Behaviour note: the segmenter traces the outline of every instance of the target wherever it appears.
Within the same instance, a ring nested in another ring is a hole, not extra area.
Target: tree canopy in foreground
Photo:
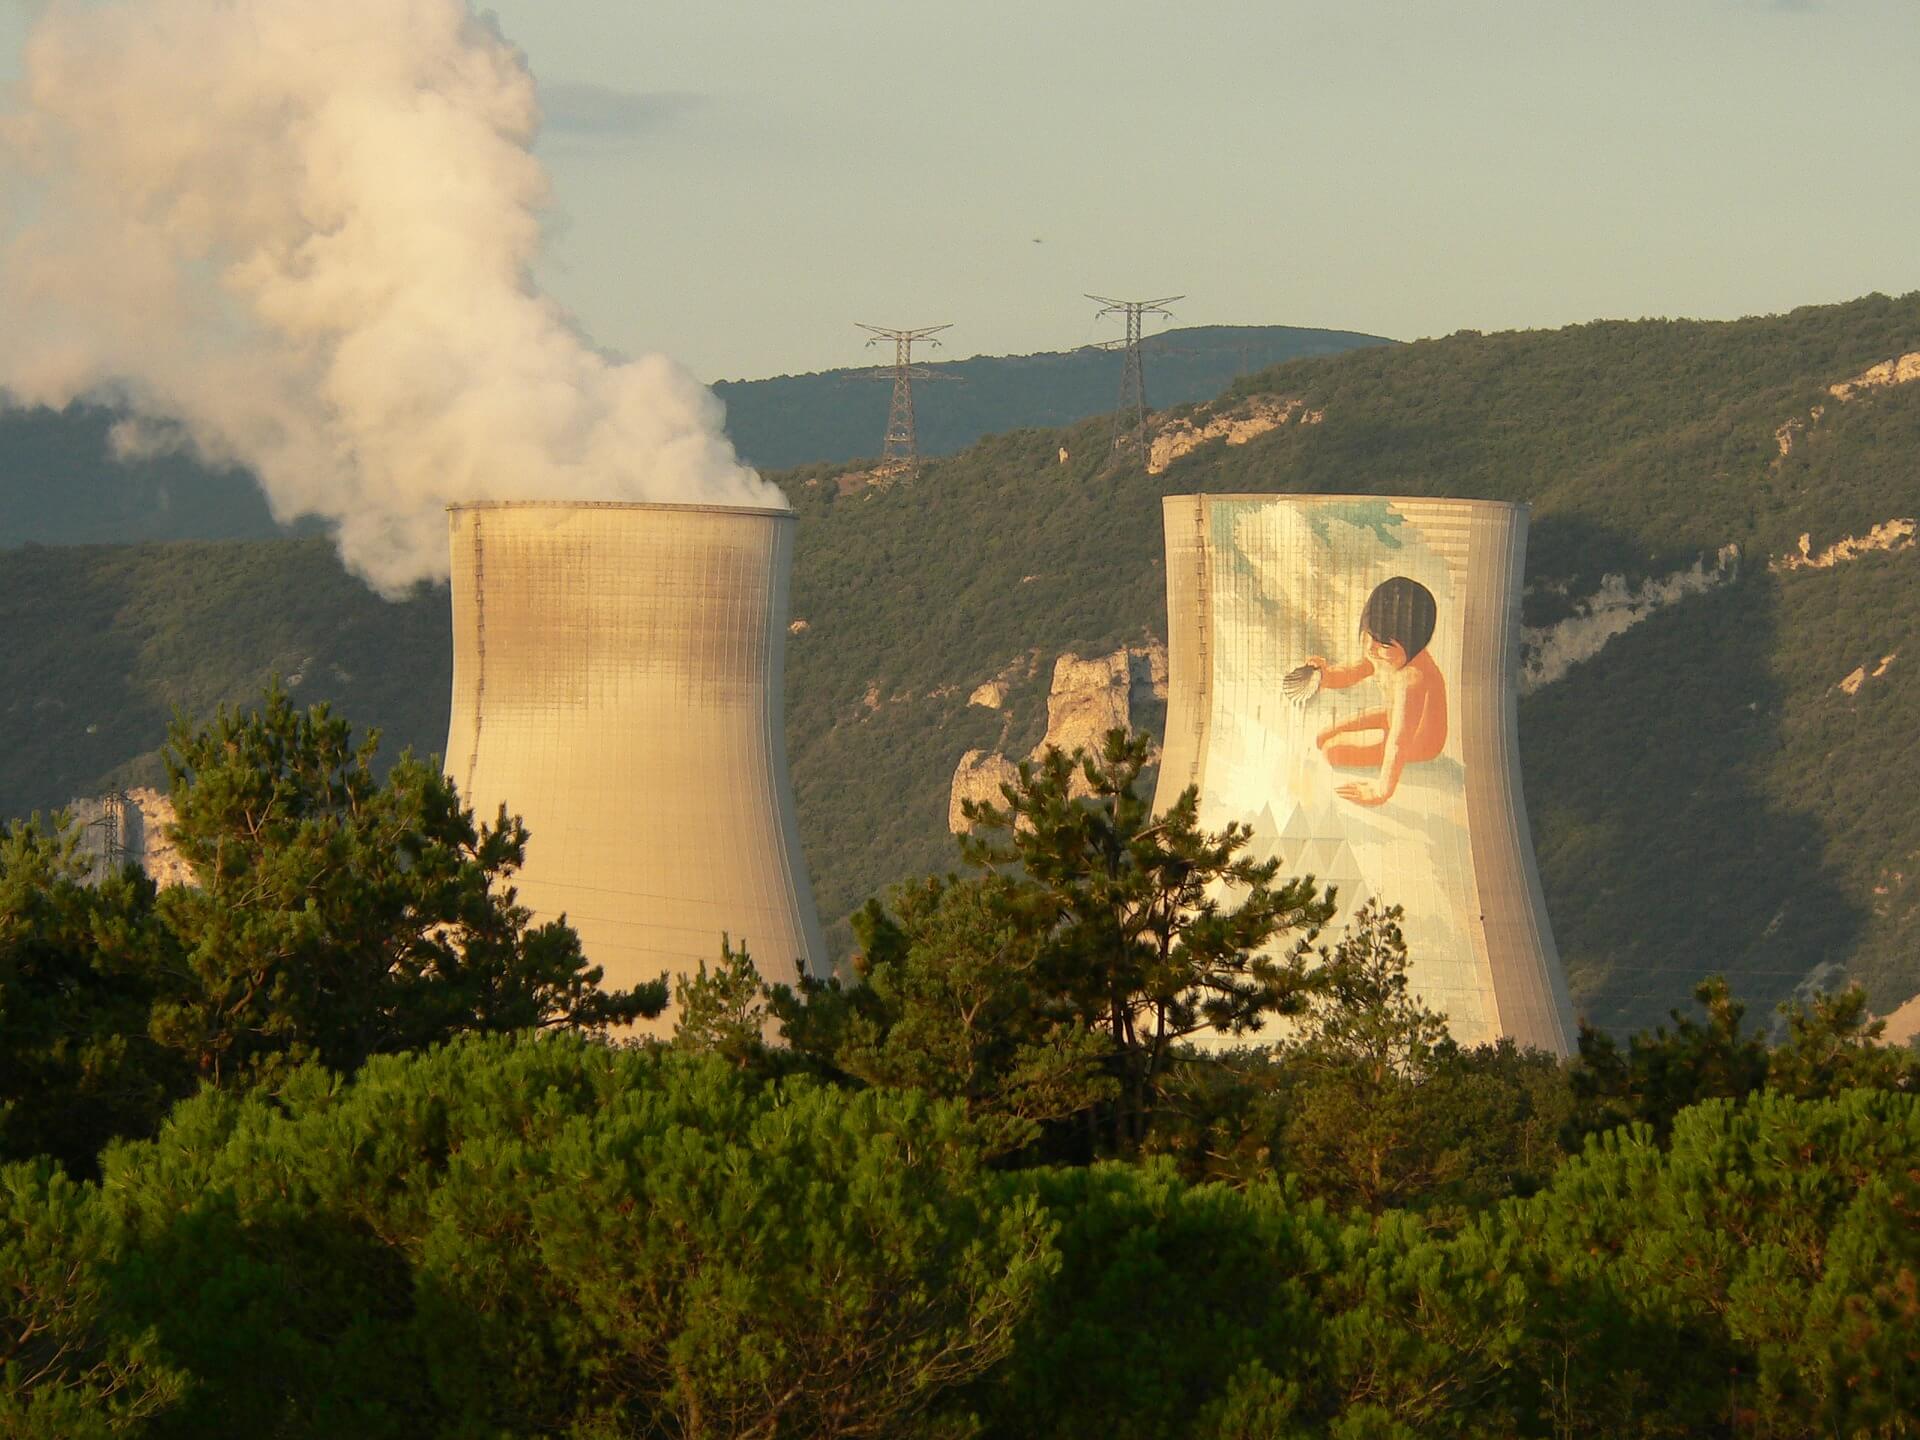
[[[1012,786],[965,874],[919,881],[866,912],[865,984],[770,991],[731,944],[682,982],[671,1043],[611,1044],[601,1023],[665,995],[602,996],[565,925],[533,927],[506,887],[528,837],[510,818],[479,826],[433,770],[405,759],[381,782],[334,718],[270,699],[262,713],[178,732],[176,795],[197,884],[161,896],[135,871],[90,878],[71,844],[30,825],[0,838],[0,1138],[18,1162],[0,1166],[0,1436],[342,1436],[815,1437],[1549,1437],[1920,1436],[1920,1106],[1912,1054],[1884,1047],[1857,991],[1788,1005],[1769,1045],[1716,981],[1701,985],[1701,1010],[1620,1045],[1589,1031],[1577,1061],[1452,1041],[1407,984],[1409,958],[1392,908],[1365,904],[1347,930],[1313,946],[1324,900],[1237,856],[1241,836],[1198,832],[1186,808],[1155,821],[1136,797],[1142,746],[1113,736],[1098,757],[1051,755]],[[1281,1044],[1211,1053],[1175,1043],[1208,1022],[1232,1030],[1278,1010],[1292,1017]]]

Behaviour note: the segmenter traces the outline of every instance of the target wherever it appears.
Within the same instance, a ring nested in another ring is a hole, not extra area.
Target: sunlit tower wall
[[[785,511],[701,505],[510,502],[450,506],[455,668],[446,768],[480,818],[493,818],[501,804],[523,816],[530,833],[526,866],[515,877],[521,900],[541,921],[565,916],[612,989],[715,962],[723,933],[748,946],[764,979],[792,985],[801,973],[825,975],[828,962],[797,831],[782,728],[783,669],[794,517]]]
[[[1156,808],[1164,811],[1187,785],[1198,787],[1202,822],[1216,830],[1232,820],[1252,826],[1254,858],[1279,857],[1284,875],[1308,873],[1339,888],[1335,935],[1368,897],[1404,907],[1412,988],[1468,1046],[1505,1036],[1564,1056],[1574,1048],[1574,1022],[1536,868],[1523,797],[1517,729],[1518,625],[1527,530],[1526,507],[1489,501],[1350,496],[1192,495],[1164,499],[1170,697]]]

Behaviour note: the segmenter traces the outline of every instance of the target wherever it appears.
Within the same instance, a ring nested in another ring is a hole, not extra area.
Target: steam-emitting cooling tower
[[[1250,854],[1338,887],[1337,930],[1367,898],[1404,907],[1411,987],[1465,1045],[1506,1037],[1564,1055],[1574,1046],[1573,1020],[1536,870],[1522,794],[1516,711],[1518,616],[1527,527],[1526,507],[1486,501],[1337,496],[1199,495],[1164,499],[1169,638],[1169,716],[1156,807],[1164,810],[1187,785],[1199,787],[1201,821],[1214,830],[1236,821],[1253,827]]]
[[[542,921],[565,915],[609,988],[623,988],[719,958],[722,933],[747,946],[766,980],[792,984],[800,973],[824,974],[827,958],[797,832],[781,722],[783,665],[794,517],[785,511],[704,505],[510,502],[450,506],[454,635],[453,703],[445,763],[466,801],[486,820],[503,804],[524,817],[530,836],[526,865],[515,878],[522,902]]]

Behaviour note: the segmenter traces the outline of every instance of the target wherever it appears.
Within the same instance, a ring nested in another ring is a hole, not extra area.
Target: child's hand
[[[1316,655],[1307,656],[1303,663],[1318,670],[1324,671],[1329,667],[1329,663],[1324,656]]]
[[[1391,793],[1374,782],[1351,782],[1337,787],[1336,794],[1356,804],[1372,807],[1382,804],[1389,798]]]

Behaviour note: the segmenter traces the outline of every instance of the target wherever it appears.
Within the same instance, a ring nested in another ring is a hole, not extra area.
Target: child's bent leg
[[[1381,765],[1384,753],[1384,740],[1364,744],[1346,743],[1325,746],[1323,753],[1331,766],[1338,768],[1353,768],[1376,769]]]
[[[1324,749],[1334,737],[1378,730],[1383,741],[1389,724],[1389,716],[1385,710],[1376,710],[1327,726],[1316,736],[1316,744]]]

